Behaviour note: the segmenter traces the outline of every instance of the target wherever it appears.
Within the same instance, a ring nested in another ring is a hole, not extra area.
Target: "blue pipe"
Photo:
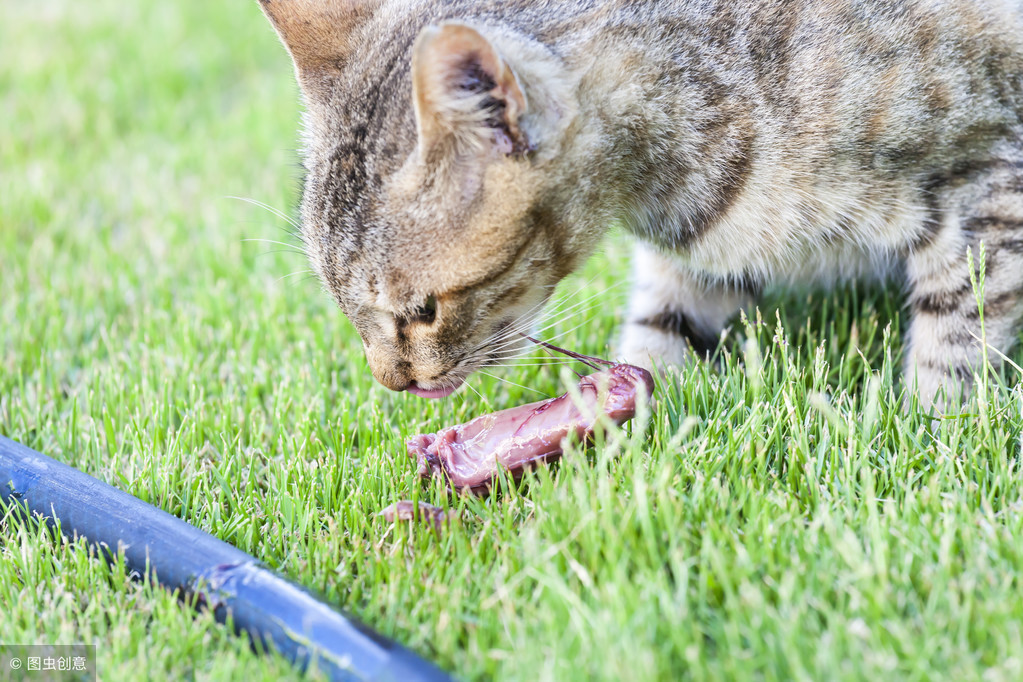
[[[304,670],[315,660],[317,668],[333,680],[348,682],[450,682],[451,677],[430,663],[311,596],[305,590],[271,572],[250,555],[133,496],[0,435],[0,497],[6,507],[16,506],[43,516],[51,523],[59,522],[60,531],[69,538],[85,538],[92,544],[122,551],[127,570],[148,575],[170,591],[178,590],[195,605],[212,609],[218,622],[225,622],[229,613],[237,632],[246,633],[262,651],[271,646]]]

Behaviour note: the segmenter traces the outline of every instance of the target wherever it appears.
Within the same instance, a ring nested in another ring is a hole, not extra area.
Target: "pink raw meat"
[[[442,508],[421,501],[417,505],[411,501],[403,500],[393,504],[382,510],[379,514],[389,523],[394,523],[399,521],[418,522],[430,522],[438,532],[444,524],[458,516],[453,512],[446,512]]]
[[[569,394],[480,416],[464,424],[443,429],[435,434],[417,435],[407,442],[407,453],[418,461],[420,475],[426,479],[434,475],[443,476],[453,490],[468,489],[476,493],[487,492],[502,468],[518,478],[526,466],[554,460],[562,456],[564,440],[573,433],[580,442],[592,437],[596,414],[603,414],[617,426],[634,417],[640,390],[649,399],[655,385],[650,373],[641,368],[625,364],[614,364],[608,368],[583,377],[579,382],[582,410]]]

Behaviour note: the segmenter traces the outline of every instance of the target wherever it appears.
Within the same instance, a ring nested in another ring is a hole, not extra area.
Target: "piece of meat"
[[[650,373],[641,368],[625,364],[613,364],[608,368],[583,377],[578,385],[583,404],[577,405],[570,393],[550,399],[480,416],[464,424],[443,429],[435,434],[417,435],[406,442],[409,456],[417,459],[421,477],[443,476],[453,490],[469,490],[478,494],[487,492],[502,468],[518,478],[528,465],[552,461],[562,456],[564,440],[573,433],[580,442],[592,437],[596,417],[601,413],[617,426],[634,417],[640,391],[649,399],[655,385]]]
[[[440,531],[443,524],[449,521],[449,514],[439,507],[423,502],[418,502],[418,510],[416,504],[411,501],[403,500],[388,506],[379,513],[387,522],[406,521],[411,522],[415,521],[431,523],[437,531]],[[453,511],[450,516],[454,516]]]

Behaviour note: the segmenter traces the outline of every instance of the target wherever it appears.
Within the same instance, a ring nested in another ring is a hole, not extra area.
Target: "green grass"
[[[827,295],[782,295],[762,306],[762,316],[738,326],[716,369],[697,364],[660,388],[658,409],[645,420],[492,499],[448,499],[438,485],[422,488],[401,444],[408,435],[535,398],[525,389],[484,377],[473,380],[475,390],[438,403],[390,393],[371,381],[356,335],[313,280],[283,276],[306,269],[302,256],[245,238],[286,241],[280,219],[228,196],[252,197],[288,211],[296,199],[297,98],[288,61],[254,3],[129,3],[43,1],[0,3],[0,432],[130,492],[228,541],[466,679],[1016,680],[1023,677],[1023,483],[1020,476],[1021,394],[992,383],[961,414],[935,424],[900,403],[900,298],[858,287]],[[0,526],[0,643],[96,642],[102,679],[285,679],[297,676],[282,659],[261,657],[206,615],[195,615],[158,587],[133,582],[77,545],[9,517]],[[606,355],[623,301],[627,263],[619,237],[562,290],[576,301],[607,291],[560,324],[562,346]],[[455,506],[462,520],[440,538],[423,528],[391,527],[374,514],[401,497]],[[522,366],[500,376],[554,395],[564,387],[557,370]]]

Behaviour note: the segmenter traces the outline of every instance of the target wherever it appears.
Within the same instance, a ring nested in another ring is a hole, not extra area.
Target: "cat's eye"
[[[425,303],[417,308],[412,316],[411,321],[426,324],[431,324],[436,320],[437,304],[436,296],[431,295],[427,297]]]

